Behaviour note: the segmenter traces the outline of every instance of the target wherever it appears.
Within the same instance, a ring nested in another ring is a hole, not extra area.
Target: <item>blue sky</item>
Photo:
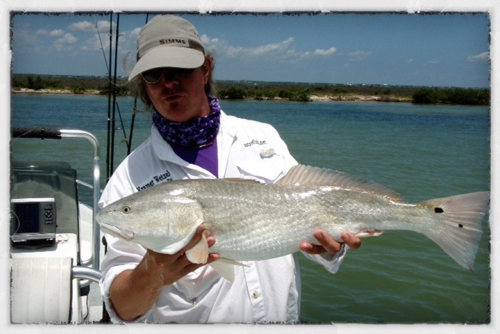
[[[486,13],[474,14],[457,13],[451,14],[402,14],[380,13],[374,14],[360,13],[354,14],[326,13],[313,15],[305,14],[288,15],[282,14],[259,15],[253,14],[202,15],[198,14],[182,15],[196,26],[208,49],[214,50],[216,58],[215,79],[231,80],[313,82],[359,84],[376,84],[430,86],[490,87],[489,34],[490,15]],[[13,73],[57,74],[64,75],[106,75],[107,71],[97,28],[107,57],[108,51],[109,15],[77,15],[19,14],[13,16],[11,22],[12,28]],[[146,14],[120,14],[120,26],[118,75],[125,75],[123,61],[131,68],[135,57],[135,43],[138,31],[146,21]],[[116,14],[112,18],[116,25]]]

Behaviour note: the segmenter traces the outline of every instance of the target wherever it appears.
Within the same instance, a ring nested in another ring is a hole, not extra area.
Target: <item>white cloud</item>
[[[141,29],[140,27],[134,29],[128,34],[132,37],[138,38],[136,37],[138,36]]]
[[[268,44],[250,48],[237,46],[228,46],[225,50],[228,56],[233,57],[246,56],[253,57],[257,57],[269,55],[274,55],[283,54],[295,40],[291,37],[281,42]]]
[[[409,59],[408,58],[407,63],[412,63],[416,60],[412,59]]]
[[[489,52],[483,52],[483,53],[476,55],[472,55],[467,57],[467,60],[471,62],[475,62],[479,61],[483,62],[484,61],[488,61],[490,57]]]
[[[303,59],[310,58],[313,53],[308,51],[307,52],[299,53],[295,50],[288,50],[286,54],[285,53],[284,58],[291,59],[297,58],[299,59]]]
[[[38,35],[47,35],[50,33],[46,30],[44,29],[40,29],[36,31],[35,34]]]
[[[101,20],[97,22],[97,27],[99,31],[103,32],[109,32],[110,24],[110,22],[105,20]],[[117,24],[113,22],[112,27],[113,30]]]
[[[349,58],[350,61],[361,60],[366,59],[366,58],[371,56],[372,55],[372,51],[365,51],[360,50],[352,52],[351,52],[348,54]]]
[[[81,21],[73,23],[68,26],[68,29],[72,31],[85,32],[96,32],[96,28],[97,29],[101,32],[109,32],[109,28],[110,24],[109,21],[105,20],[101,20],[95,23],[85,20],[87,21]],[[117,24],[113,23],[113,30],[116,25]]]
[[[98,34],[94,34],[94,35],[86,40],[80,48],[82,50],[97,50],[101,49],[101,42],[99,38]],[[104,39],[102,40],[103,48],[107,48],[109,44],[109,43],[108,39]]]
[[[202,35],[201,38],[203,43],[208,50],[215,51],[218,56],[224,56],[232,58],[241,58],[245,57],[249,58],[266,57],[273,57],[273,59],[293,61],[312,57],[317,56],[325,57],[330,56],[338,51],[334,46],[328,49],[317,49],[314,51],[297,51],[294,47],[295,40],[292,36],[283,41],[252,47],[233,46],[223,39],[219,38],[210,38],[206,35]]]
[[[324,56],[329,56],[335,53],[338,50],[334,47],[329,48],[331,49],[326,50],[318,49],[313,52],[313,55]]]
[[[92,23],[88,21],[81,21],[79,22],[73,23],[68,26],[68,29],[72,31],[89,32],[95,32],[96,29],[95,24]]]
[[[78,41],[79,40],[70,33],[65,33],[63,36],[54,42],[54,47],[59,51],[69,50],[68,46],[72,45]]]
[[[60,29],[55,29],[51,31],[50,31],[49,35],[52,37],[59,37],[64,35],[64,31]]]
[[[434,59],[427,61],[426,64],[430,64],[432,65],[440,63],[440,60]]]
[[[312,52],[306,52],[300,53],[298,52],[294,49],[289,49],[291,50],[287,50],[285,54],[284,52],[283,58],[306,58],[310,57],[311,53]]]
[[[94,34],[83,42],[80,47],[81,50],[88,51],[105,50],[106,54],[109,50],[109,35],[101,32],[99,36],[98,32]],[[136,42],[137,36],[134,28],[134,30],[130,32],[124,32],[120,33],[119,42],[119,52],[123,55],[132,52],[135,56],[136,46]],[[113,35],[112,41],[113,49],[115,44],[115,35]]]
[[[77,42],[79,40],[70,33],[65,33],[64,36],[57,41],[58,42],[62,44],[73,44]]]
[[[221,39],[217,38],[210,38],[206,35],[204,34],[202,35],[201,36],[201,40],[204,46],[209,52],[213,52],[217,51],[218,55],[219,54],[223,53],[223,50],[227,49],[228,45],[229,44],[225,41]]]

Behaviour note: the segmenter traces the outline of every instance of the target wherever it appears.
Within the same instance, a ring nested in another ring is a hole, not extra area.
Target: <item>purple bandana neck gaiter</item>
[[[188,148],[195,148],[210,145],[217,135],[219,129],[220,123],[221,108],[218,99],[208,94],[208,98],[210,107],[210,114],[204,117],[198,118],[185,122],[180,123],[170,121],[163,117],[158,111],[154,110],[152,116],[153,122],[164,140],[173,145]]]

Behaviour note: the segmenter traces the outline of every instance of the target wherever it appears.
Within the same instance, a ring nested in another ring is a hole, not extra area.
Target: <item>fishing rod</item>
[[[120,127],[123,132],[124,140],[130,153],[130,148],[131,142],[127,136],[121,112],[117,101],[118,87],[117,81],[118,49],[119,37],[121,36],[119,32],[120,14],[116,13],[117,17],[115,32],[114,61],[113,58],[113,13],[110,14],[109,33],[109,67],[108,62],[105,57],[106,66],[108,73],[108,103],[107,126],[107,145],[106,168],[106,180],[109,180],[114,170],[114,165],[115,131],[119,128],[116,128],[116,114],[117,112],[120,119],[121,127]],[[113,66],[113,73],[111,70],[111,66]]]
[[[114,144],[115,140],[116,112],[116,98],[117,90],[116,92],[117,84],[117,65],[118,49],[119,31],[120,13],[117,13],[117,19],[115,35],[115,55],[114,59],[113,88],[113,98],[112,121],[111,144],[110,151],[111,149],[110,156],[110,175],[107,177],[111,176],[112,172],[114,169]]]
[[[135,123],[135,118],[138,110],[137,109],[137,105],[138,95],[137,91],[136,91],[133,104],[132,112],[132,116],[130,129],[130,133],[129,140],[127,143],[127,155],[131,153],[132,139],[133,135],[133,131]],[[147,24],[149,19],[149,14],[146,14],[146,17],[145,24]]]
[[[113,89],[111,80],[112,78],[110,69],[112,57],[112,25],[113,13],[110,13],[109,36],[109,67],[106,61],[108,72],[108,103],[107,126],[107,145],[106,168],[106,180],[108,180],[111,174],[110,172],[110,168],[109,164],[110,160],[110,156],[111,134],[111,109],[112,93]]]

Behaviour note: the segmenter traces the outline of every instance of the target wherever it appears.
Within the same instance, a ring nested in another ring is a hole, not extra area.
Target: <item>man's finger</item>
[[[328,253],[333,254],[339,252],[342,247],[342,243],[336,241],[325,233],[324,231],[319,230],[314,233],[315,238],[319,241],[321,245]]]
[[[341,237],[345,243],[347,245],[352,249],[356,249],[360,248],[361,244],[361,239],[350,233],[343,233],[341,236]]]
[[[324,250],[323,246],[315,245],[305,242],[300,245],[300,249],[305,252],[312,255],[316,255],[325,252],[325,248]]]

